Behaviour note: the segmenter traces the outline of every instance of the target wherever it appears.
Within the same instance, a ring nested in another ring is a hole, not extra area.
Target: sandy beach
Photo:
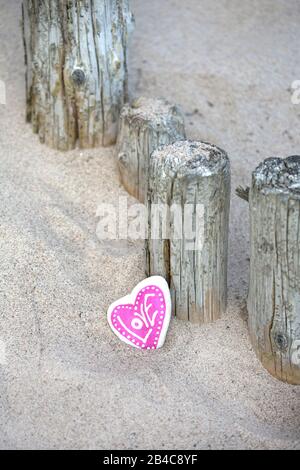
[[[300,106],[291,103],[291,83],[300,79],[300,6],[298,0],[250,0],[246,2],[235,0],[131,0],[137,27],[130,43],[130,96],[164,97],[180,105],[185,116],[188,137],[214,143],[227,151],[232,164],[232,200],[230,230],[229,301],[227,313],[215,324],[200,327],[173,319],[164,348],[149,354],[123,345],[111,331],[105,317],[109,304],[128,293],[143,277],[143,244],[134,242],[100,242],[97,236],[97,207],[102,203],[114,203],[126,193],[119,183],[113,147],[59,152],[42,145],[25,120],[25,88],[23,48],[20,24],[21,0],[0,0],[0,79],[6,84],[6,105],[0,104],[0,340],[2,351],[0,366],[0,449],[300,449],[300,389],[277,381],[264,370],[254,354],[248,337],[246,303],[249,268],[249,220],[247,203],[236,197],[235,186],[249,184],[252,170],[265,157],[300,154]]]

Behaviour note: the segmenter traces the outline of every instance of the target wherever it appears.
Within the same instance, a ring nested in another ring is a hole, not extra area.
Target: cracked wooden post
[[[128,33],[132,25],[132,16],[129,10],[128,0],[50,0],[46,1],[34,0],[23,0],[23,31],[25,53],[26,73],[27,120],[32,123],[33,131],[39,134],[40,141],[52,147],[62,150],[73,149],[78,141],[81,148],[113,144],[116,140],[120,110],[127,99],[127,49]]]
[[[146,198],[148,186],[148,173],[149,161],[151,153],[160,146],[169,144],[179,140],[185,139],[184,120],[177,106],[171,105],[166,101],[161,99],[151,99],[142,97],[136,100],[130,105],[125,105],[122,111],[120,119],[120,129],[117,146],[117,154],[120,178],[121,181],[128,193],[137,198],[140,202],[144,203]]]
[[[272,158],[266,160],[260,164],[253,174],[249,197],[251,224],[251,245],[250,284],[248,300],[249,326],[252,343],[257,354],[265,368],[273,375],[279,379],[293,384],[300,384],[300,156],[293,156],[286,159]]]
[[[152,154],[150,162],[150,177],[148,203],[149,230],[146,245],[147,275],[161,275],[167,279],[171,289],[173,313],[180,319],[201,324],[215,321],[225,312],[227,303],[227,269],[230,196],[230,164],[227,154],[216,146],[200,142],[182,141],[157,150]]]

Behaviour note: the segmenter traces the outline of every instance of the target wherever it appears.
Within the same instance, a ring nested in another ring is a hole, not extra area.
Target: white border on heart
[[[137,296],[140,291],[144,288],[150,286],[156,286],[162,290],[165,299],[166,309],[165,316],[163,324],[156,350],[162,347],[165,341],[166,335],[169,327],[171,316],[171,299],[169,287],[166,281],[163,277],[159,276],[152,276],[145,279],[136,285],[132,292],[124,297],[119,299],[110,305],[108,309],[107,316],[108,322],[114,334],[119,337],[121,341],[129,345],[138,349],[143,350],[142,348],[134,344],[115,329],[112,323],[112,314],[115,308],[121,304],[130,304],[134,305]]]

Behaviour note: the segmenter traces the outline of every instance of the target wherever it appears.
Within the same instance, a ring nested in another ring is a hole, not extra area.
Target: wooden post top
[[[121,113],[121,117],[128,119],[133,126],[135,124],[140,126],[144,123],[158,130],[169,122],[172,117],[176,116],[177,119],[181,118],[181,114],[177,105],[171,104],[166,100],[161,98],[156,99],[152,98],[141,97],[136,99],[131,103],[124,106]],[[182,118],[182,125],[183,123],[183,116]]]
[[[223,150],[214,145],[205,142],[185,140],[186,141],[178,141],[170,145],[161,147],[153,152],[151,161],[159,163],[167,170],[168,168],[177,173],[176,177],[189,176],[193,176],[206,177],[214,175],[229,169],[230,165],[229,159],[227,153]]]
[[[287,194],[291,197],[296,199],[300,199],[300,155],[296,155],[285,158],[269,158],[265,160],[257,167],[252,176],[252,182],[254,187],[264,194],[276,193]]]

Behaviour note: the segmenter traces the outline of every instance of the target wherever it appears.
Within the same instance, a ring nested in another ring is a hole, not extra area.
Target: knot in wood
[[[285,352],[288,348],[288,340],[286,336],[282,333],[276,333],[274,336],[274,341],[276,346],[281,352]]]
[[[71,76],[73,81],[76,86],[80,86],[84,84],[86,80],[86,75],[83,69],[77,67],[72,71],[72,75]]]
[[[118,154],[118,159],[119,163],[120,163],[125,166],[127,163],[127,154],[123,152]]]

